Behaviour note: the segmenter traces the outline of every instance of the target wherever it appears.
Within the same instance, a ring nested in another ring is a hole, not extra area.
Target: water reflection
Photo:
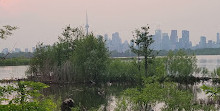
[[[90,85],[82,85],[64,84],[66,85],[51,84],[49,88],[43,90],[43,94],[47,96],[49,96],[53,95],[56,99],[61,98],[62,101],[66,99],[67,98],[72,98],[75,102],[76,104],[80,104],[86,109],[94,108],[98,108],[102,106],[100,105],[104,105],[104,107],[107,107],[108,101],[112,99],[113,96],[119,96],[122,91],[128,88],[131,88],[132,86],[133,85],[117,84],[111,86],[105,85],[92,86]]]
[[[47,96],[49,96],[53,95],[55,99],[61,101],[56,104],[60,105],[62,100],[66,99],[67,98],[72,98],[75,102],[77,104],[81,104],[87,109],[89,109],[93,107],[101,107],[101,105],[105,105],[103,107],[115,106],[115,97],[116,97],[125,89],[133,87],[132,85],[116,84],[111,86],[103,85],[94,86],[88,85],[82,85],[64,84],[66,85],[51,84],[49,88],[43,90],[43,94]],[[25,71],[27,70],[28,66],[7,66],[5,67],[0,67],[0,79],[11,78],[24,78],[25,76]],[[208,68],[209,71],[213,71],[216,68],[220,66],[220,55],[206,55],[204,56],[197,56],[198,62],[198,67],[204,67]],[[210,81],[209,82],[201,83],[196,83],[193,85],[183,86],[185,85],[179,85],[179,88],[186,89],[190,89],[191,91],[194,95],[194,100],[208,99],[207,98],[208,94],[207,96],[200,88],[203,84],[212,85]]]
[[[195,57],[198,59],[198,64],[197,62],[198,67],[204,67],[208,68],[209,71],[212,71],[216,68],[220,66],[220,55],[199,55]]]

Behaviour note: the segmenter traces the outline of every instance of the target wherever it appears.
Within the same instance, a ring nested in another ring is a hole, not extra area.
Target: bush
[[[138,74],[140,74],[140,73],[137,66],[136,65],[136,64],[135,60],[129,61],[130,60],[125,61],[118,59],[113,59],[115,60],[111,60],[110,64],[109,64],[106,72],[103,78],[104,79],[107,81],[124,82],[132,81],[136,81],[138,78]]]
[[[166,59],[167,59],[166,62],[166,68],[168,72],[168,76],[169,75],[177,77],[181,77],[192,76],[193,73],[197,72],[198,68],[197,67],[197,61],[196,56],[192,55],[192,56],[186,54],[184,51],[180,50],[175,54],[171,51],[169,53]]]
[[[43,89],[43,88],[47,88],[48,86],[42,83],[37,82],[25,81],[18,81],[18,83],[13,85],[1,86],[0,89],[0,103],[1,101],[5,101],[9,104],[5,105],[0,105],[0,107],[1,111],[25,111],[23,110],[32,111],[53,111],[56,107],[55,103],[50,99],[45,99],[39,91]],[[12,96],[14,97],[12,98],[9,97],[13,94],[16,94]]]
[[[160,103],[164,103],[164,105],[161,110],[166,111],[172,111],[176,110],[180,111],[184,110],[188,111],[195,110],[203,110],[207,109],[211,110],[215,110],[217,109],[213,106],[205,106],[197,104],[196,103],[196,102],[192,100],[194,99],[193,95],[190,91],[186,90],[179,90],[176,83],[167,82],[160,84],[162,83],[155,82],[149,83],[149,82],[151,78],[146,78],[145,81],[144,87],[141,89],[137,88],[133,88],[125,90],[122,95],[121,98],[123,99],[119,99],[116,110],[126,111],[127,110],[149,110],[157,104]]]

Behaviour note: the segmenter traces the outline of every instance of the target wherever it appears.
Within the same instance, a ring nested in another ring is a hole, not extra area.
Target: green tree
[[[149,26],[145,27],[141,27],[141,29],[139,29],[135,30],[134,39],[131,40],[131,41],[133,45],[131,45],[131,48],[132,52],[133,52],[139,56],[144,56],[145,68],[145,76],[147,77],[149,76],[148,71],[148,64],[153,61],[151,60],[154,58],[153,51],[150,47],[150,45],[154,42],[152,37],[153,36],[149,34],[149,28],[150,30]],[[139,65],[139,69],[140,71],[140,67]]]
[[[105,48],[105,42],[102,37],[95,38],[94,35],[90,34],[84,38],[77,39],[75,42],[75,49],[72,56],[72,62],[76,71],[77,74],[81,74],[84,80],[89,81],[93,81],[98,82],[98,81],[103,74],[107,67],[109,55],[107,48]]]
[[[59,39],[59,41],[51,46],[49,45],[45,45],[41,44],[37,45],[36,52],[34,52],[34,56],[31,60],[29,70],[28,72],[31,73],[33,72],[35,77],[41,76],[41,80],[50,80],[62,82],[77,82],[83,82],[83,81],[87,82],[91,80],[94,81],[98,82],[98,79],[102,76],[103,76],[105,70],[107,66],[109,55],[107,48],[105,48],[105,42],[103,39],[103,37],[95,38],[93,34],[90,34],[86,36],[85,35],[81,28],[72,28],[68,25],[64,30],[62,34],[58,39]]]

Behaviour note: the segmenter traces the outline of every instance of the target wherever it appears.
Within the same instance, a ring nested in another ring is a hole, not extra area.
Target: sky
[[[132,39],[132,31],[143,26],[149,25],[151,29],[150,31],[153,35],[155,29],[161,29],[165,33],[170,33],[172,29],[178,30],[178,35],[180,39],[182,30],[190,30],[190,39],[194,45],[199,42],[200,36],[206,36],[208,40],[212,40],[216,41],[216,33],[220,31],[220,0],[0,0],[0,27],[7,25],[16,26],[20,28],[14,32],[14,34],[5,40],[0,40],[0,51],[6,47],[11,49],[17,47],[22,49],[26,48],[30,49],[38,43],[43,42],[46,44],[52,44],[57,41],[58,36],[61,35],[62,31],[65,26],[70,25],[73,27],[84,27],[86,19],[86,10],[89,18],[89,30],[96,34],[102,35],[107,33],[111,38],[111,34],[118,31],[123,41]]]

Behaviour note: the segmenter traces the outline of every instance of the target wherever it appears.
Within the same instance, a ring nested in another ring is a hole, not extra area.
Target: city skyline
[[[220,48],[220,32],[216,33],[216,40],[211,40],[209,39],[205,36],[200,36],[200,41],[199,41],[194,45],[192,45],[192,43],[190,40],[190,31],[186,30],[179,31],[177,30],[171,30],[170,33],[164,32],[162,30],[158,29],[152,34],[154,41],[154,42],[151,46],[152,49],[157,50],[168,50],[183,49],[181,48],[188,49],[215,48]],[[97,35],[97,37],[102,36],[103,36],[106,41],[106,47],[111,51],[115,50],[119,52],[124,52],[129,49],[130,41],[131,40],[126,40],[122,41],[122,37],[121,37],[119,32],[115,32],[110,35],[112,35],[110,38],[108,34],[101,35]],[[5,53],[12,52],[32,52],[35,50],[35,46],[29,47],[30,48],[24,47],[26,48],[21,48],[15,47],[17,48],[11,48],[11,49],[6,47],[1,50],[0,51],[1,52]],[[178,36],[178,32],[180,32],[183,34],[179,35]],[[86,16],[86,22],[88,23],[88,20]],[[89,26],[89,24],[87,24],[85,27]],[[88,29],[84,30],[87,32]]]
[[[176,30],[189,30],[192,43],[194,45],[200,41],[200,36],[205,35],[208,39],[215,40],[217,32],[220,32],[220,16],[218,13],[220,1],[216,0],[209,1],[205,0],[180,0],[182,1],[170,0],[163,1],[159,0],[140,0],[136,1],[118,0],[95,0],[91,1],[81,0],[74,0],[70,1],[66,0],[62,1],[56,0],[31,0],[33,1],[25,0],[0,0],[0,12],[1,16],[0,21],[0,26],[9,25],[18,26],[19,28],[13,35],[5,40],[0,40],[0,47],[1,51],[5,47],[13,48],[14,46],[23,48],[35,46],[39,42],[43,42],[46,44],[52,44],[57,41],[58,36],[61,35],[63,28],[69,24],[73,27],[83,27],[86,25],[85,20],[86,9],[89,16],[89,29],[97,35],[99,34],[103,35],[107,33],[109,35],[114,32],[119,32],[123,41],[132,39],[132,31],[143,26],[149,24],[151,33],[152,35],[155,30],[159,28],[165,32],[169,32],[174,29]],[[177,34],[181,36],[181,31]]]

